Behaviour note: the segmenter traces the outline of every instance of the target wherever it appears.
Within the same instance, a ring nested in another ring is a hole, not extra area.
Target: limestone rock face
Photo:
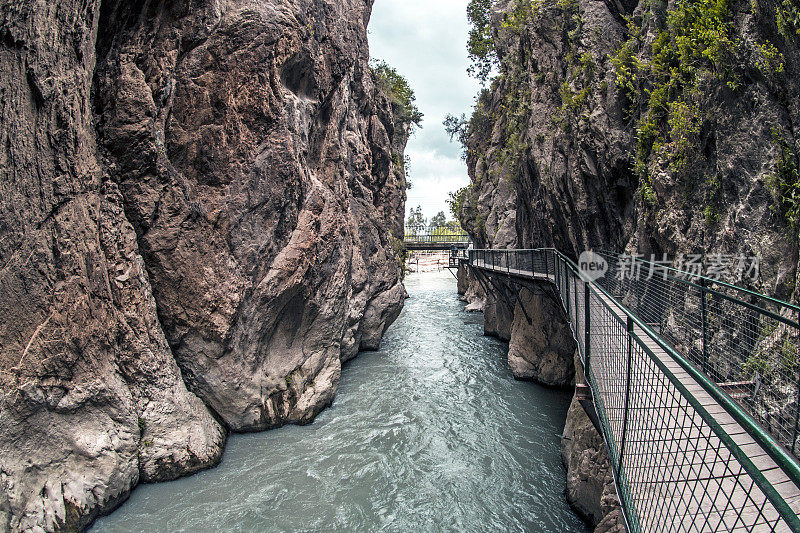
[[[525,289],[520,291],[513,314],[508,355],[508,361],[515,378],[535,381],[546,386],[559,387],[566,387],[574,384],[575,369],[573,364],[575,355],[575,344],[570,327],[559,304],[554,301],[553,297],[543,291]]]
[[[640,62],[652,59],[652,42],[662,33],[668,11],[680,3],[577,0],[573,2],[538,2],[531,17],[511,24],[514,1],[499,3],[492,20],[502,76],[480,95],[467,140],[467,162],[471,180],[459,219],[480,247],[532,248],[554,246],[575,257],[588,248],[673,256],[692,253],[762,255],[762,274],[752,288],[788,300],[798,298],[798,238],[785,217],[770,180],[779,172],[781,153],[788,153],[796,166],[800,143],[796,125],[800,119],[800,99],[786,96],[800,93],[800,49],[796,36],[781,36],[776,25],[776,2],[729,1],[730,37],[742,49],[725,60],[725,68],[735,73],[734,81],[707,73],[698,74],[698,85],[679,96],[698,110],[699,132],[689,140],[689,164],[677,166],[672,151],[679,136],[662,118],[659,126],[666,136],[637,167],[637,130],[645,120],[648,98],[643,94],[639,108],[631,103],[632,96],[619,88],[612,58],[630,36],[624,16],[641,31]],[[764,68],[761,47],[771,47],[784,59],[781,73]]]
[[[578,401],[574,397],[567,415],[567,419],[562,439],[562,459],[567,469],[567,498],[571,506],[594,527],[596,532],[625,532],[624,523],[615,489],[610,465],[605,444]]]
[[[582,405],[574,396],[569,408],[561,442],[561,451],[562,461],[567,471],[567,484],[566,495],[569,503],[594,529],[595,533],[622,532],[626,531],[619,499],[616,492],[608,451],[601,435],[593,425]],[[576,383],[586,383],[583,368],[576,352],[574,362],[575,375],[574,379]]]
[[[490,336],[496,337],[507,342],[511,339],[511,330],[514,313],[514,293],[506,287],[500,287],[499,291],[493,287],[493,290],[487,293],[485,297],[485,303],[483,308],[484,320],[484,334]]]
[[[0,55],[0,87],[4,102],[0,123],[0,168],[3,198],[0,208],[0,311],[4,317],[0,326],[0,478],[4,503],[0,508],[0,529],[25,530],[75,529],[87,524],[98,510],[112,506],[140,480],[169,479],[213,464],[220,459],[225,433],[198,398],[187,390],[159,322],[147,268],[140,254],[134,229],[126,218],[119,188],[108,178],[97,156],[90,90],[95,59],[94,36],[100,2],[3,2],[0,23],[4,39]]]
[[[457,291],[460,296],[465,296],[467,291],[469,287],[469,281],[467,271],[467,269],[464,264],[465,263],[459,262],[459,265],[457,273]]]
[[[397,121],[369,68],[366,32],[371,0],[195,0],[134,3],[98,0],[46,2],[1,0],[0,87],[4,103],[0,112],[0,313],[0,531],[81,529],[100,512],[111,510],[140,481],[168,480],[215,464],[220,459],[227,429],[244,432],[309,420],[333,399],[343,360],[377,346],[384,331],[400,312],[405,294],[390,239],[402,233],[406,178],[393,161],[401,161],[409,127]]]
[[[330,402],[338,380],[341,358],[351,358],[361,349],[376,349],[385,328],[400,314],[404,292],[389,239],[401,230],[405,179],[392,162],[404,148],[408,129],[394,124],[389,103],[379,96],[373,76],[366,66],[368,52],[365,34],[371,6],[362,0],[335,2],[250,1],[164,6],[153,14],[124,3],[104,12],[99,39],[98,98],[101,115],[100,138],[141,245],[165,333],[188,384],[234,431],[262,430],[288,421],[306,422]]]

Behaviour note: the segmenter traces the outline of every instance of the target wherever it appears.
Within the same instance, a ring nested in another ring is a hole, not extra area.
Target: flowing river
[[[482,334],[482,315],[464,313],[452,276],[447,271],[410,275],[406,284],[410,297],[398,321],[387,332],[380,351],[362,354],[345,365],[335,403],[307,427],[290,426],[262,433],[230,436],[221,466],[177,481],[139,486],[116,512],[95,522],[92,532],[315,531],[486,531],[585,532],[587,528],[564,501],[565,474],[560,461],[560,437],[571,395],[514,380],[505,360],[506,345]]]

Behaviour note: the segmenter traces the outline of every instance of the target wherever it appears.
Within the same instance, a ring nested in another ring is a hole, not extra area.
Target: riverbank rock
[[[460,296],[465,296],[469,287],[468,272],[464,262],[459,262],[459,266],[457,272],[457,291]]]
[[[625,532],[624,523],[615,488],[608,453],[602,438],[577,400],[573,398],[568,413],[562,439],[562,459],[567,470],[567,499],[570,504],[597,532]]]
[[[464,287],[463,295],[461,299],[467,303],[465,310],[468,312],[483,312],[486,304],[487,296],[483,286],[473,272],[468,268],[460,268],[458,272],[458,287]],[[461,294],[461,289],[459,288],[459,294]]]
[[[119,503],[138,482],[171,479],[218,463],[227,431],[253,431],[292,422],[307,423],[334,398],[342,360],[378,346],[384,330],[399,315],[405,293],[391,242],[402,233],[406,182],[400,164],[410,127],[398,120],[369,67],[366,29],[372,2],[258,0],[123,3],[112,0],[1,3],[0,87],[5,104],[0,115],[0,168],[3,197],[0,215],[0,453],[0,530],[76,530]]]
[[[616,492],[608,450],[601,435],[594,426],[583,407],[574,395],[568,411],[561,442],[561,451],[562,461],[567,471],[567,486],[566,495],[569,503],[594,529],[595,533],[618,532],[626,531],[621,506]],[[574,383],[586,383],[583,368],[576,351],[574,362]]]
[[[486,295],[483,311],[484,317],[484,335],[492,336],[507,342],[511,340],[511,331],[514,313],[514,293],[505,286],[500,286],[500,291],[495,286]]]
[[[508,362],[515,378],[534,381],[543,385],[554,387],[567,387],[573,385],[575,372],[574,361],[576,346],[569,324],[562,308],[552,297],[539,287],[538,289],[525,288],[520,291],[515,306],[511,326],[508,356]]]

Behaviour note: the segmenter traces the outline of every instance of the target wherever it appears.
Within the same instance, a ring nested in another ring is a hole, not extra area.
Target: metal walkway
[[[795,424],[792,443],[786,443],[781,426],[767,432],[748,413],[755,405],[745,407],[733,400],[711,370],[710,349],[701,350],[707,357],[693,364],[691,342],[684,345],[684,356],[667,341],[680,326],[673,318],[682,315],[663,301],[669,289],[621,284],[614,276],[605,281],[585,281],[574,262],[553,249],[539,250],[470,250],[460,257],[470,267],[526,283],[546,283],[555,289],[570,320],[614,472],[614,476],[629,531],[800,531],[800,470],[794,454],[797,437],[797,390],[787,392],[787,402],[795,407],[785,417]],[[779,328],[763,328],[761,311],[767,319],[795,326],[778,345],[785,350],[787,341],[797,343],[797,321],[744,300],[737,301],[728,294],[724,299],[730,304],[741,304],[757,316],[763,336],[775,335]],[[709,319],[710,290],[703,280],[701,295],[701,345],[723,334]],[[642,317],[654,318],[647,296],[659,296],[658,310],[664,320],[654,323]],[[738,343],[750,353],[758,343],[740,334]],[[793,387],[800,373],[793,365],[787,381]],[[743,400],[752,404],[758,392]],[[637,314],[626,304],[634,301]],[[651,276],[645,283],[660,283]],[[732,346],[727,353],[736,355]]]

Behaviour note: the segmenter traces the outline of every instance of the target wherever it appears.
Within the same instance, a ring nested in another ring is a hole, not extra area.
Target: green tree
[[[471,27],[469,35],[467,48],[471,64],[467,72],[485,84],[494,68],[499,63],[492,34],[491,19],[491,10],[494,0],[470,0],[467,9],[467,16]]]
[[[447,218],[444,212],[445,211],[441,211],[431,218],[430,225],[431,229],[435,229],[446,226]]]
[[[472,192],[472,184],[461,188],[456,191],[451,191],[449,194],[449,198],[446,200],[450,208],[452,215],[458,220],[460,220],[461,214],[461,210],[467,197]]]
[[[406,225],[409,228],[417,228],[424,227],[427,221],[423,215],[421,206],[417,206],[416,208],[411,208],[409,216]]]
[[[454,140],[458,140],[465,144],[469,122],[468,121],[465,114],[463,114],[459,117],[455,116],[451,114],[447,114],[443,122],[445,130],[449,136],[451,142]]]
[[[419,110],[415,103],[416,97],[406,78],[398,73],[395,69],[383,61],[377,59],[372,61],[370,66],[377,78],[379,86],[388,96],[392,104],[395,115],[401,122],[420,127],[424,116]]]

